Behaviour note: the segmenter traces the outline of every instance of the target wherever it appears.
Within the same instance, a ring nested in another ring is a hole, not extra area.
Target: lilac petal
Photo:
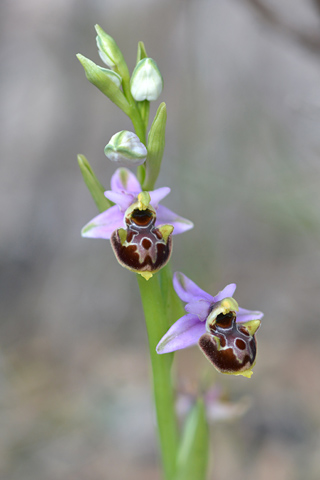
[[[117,229],[123,227],[123,212],[122,214],[117,206],[112,206],[107,210],[103,212],[94,218],[87,224],[83,228],[81,232],[82,237],[101,238],[110,239],[112,232]]]
[[[151,199],[150,204],[156,209],[157,209],[159,202],[169,194],[171,190],[169,187],[163,187],[149,192]]]
[[[214,302],[217,302],[223,300],[223,299],[228,297],[232,297],[236,289],[236,284],[233,283],[228,285],[213,298]]]
[[[137,194],[141,191],[141,187],[139,182],[135,175],[131,171],[126,168],[120,168],[116,170],[111,179],[111,190],[119,192],[126,191],[132,193]]]
[[[239,311],[237,314],[237,322],[246,322],[252,320],[260,320],[264,315],[262,312],[258,311],[253,311],[241,308],[242,307],[239,307]]]
[[[174,288],[176,292],[180,299],[186,302],[191,302],[203,299],[209,302],[213,302],[213,297],[204,291],[199,287],[192,281],[181,272],[176,272],[173,277],[173,282]]]
[[[169,330],[160,341],[156,349],[157,353],[160,354],[167,353],[189,347],[197,343],[201,335],[205,333],[206,331],[205,323],[200,322],[197,316],[191,314],[187,314],[179,319]]]
[[[195,315],[197,315],[200,321],[205,321],[209,313],[210,304],[213,302],[209,302],[203,299],[199,300],[188,303],[185,307],[185,310],[189,313]]]
[[[175,227],[174,228],[173,235],[177,234],[182,233],[190,229],[194,226],[192,222],[178,215],[167,208],[161,205],[157,208],[157,215],[156,226],[163,224],[169,224]]]
[[[117,204],[122,212],[125,212],[130,205],[134,202],[135,198],[135,197],[132,193],[120,192],[111,191],[107,191],[103,193],[108,199]]]

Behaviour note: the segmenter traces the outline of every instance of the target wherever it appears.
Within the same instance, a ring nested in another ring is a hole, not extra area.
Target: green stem
[[[172,279],[173,276],[170,261],[166,266],[161,269],[159,273],[159,279],[165,307],[167,313],[168,323],[168,329],[181,317],[185,315],[185,312],[181,301],[174,289]]]
[[[138,103],[138,107],[145,129],[146,132],[147,130],[149,121],[150,105],[150,101],[146,100],[143,101]]]
[[[175,412],[175,401],[171,373],[171,367],[173,358],[173,354],[158,355],[156,352],[156,346],[168,329],[168,321],[158,278],[157,274],[147,281],[141,275],[137,275],[146,322],[149,344],[151,361],[153,380],[153,386],[160,444],[165,480],[172,480],[175,474],[178,445],[178,430]]]
[[[131,120],[134,127],[136,133],[142,143],[146,146],[146,128],[144,120],[141,116],[141,114],[137,104],[132,96],[130,88],[130,77],[128,73],[128,76],[123,77],[122,82],[123,92],[125,97],[130,105],[130,109],[128,115]]]
[[[146,130],[144,126],[138,109],[134,106],[132,106],[131,109],[131,114],[129,115],[135,130],[136,134],[144,145],[146,145]]]
[[[144,145],[147,145],[146,136],[146,129],[143,122],[139,111],[137,106],[133,103],[132,103],[129,117],[130,117],[131,120],[136,134]],[[142,185],[144,181],[145,175],[145,167],[144,165],[140,165],[137,169],[137,176],[140,184]],[[134,102],[133,98],[131,102]]]

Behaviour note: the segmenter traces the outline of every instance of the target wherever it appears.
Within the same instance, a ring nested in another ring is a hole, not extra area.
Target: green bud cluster
[[[143,42],[138,43],[137,57],[136,64],[131,76],[126,62],[120,49],[113,38],[104,31],[100,26],[96,24],[95,28],[97,33],[96,40],[99,55],[106,67],[100,66],[79,53],[77,57],[84,69],[87,79],[94,85],[127,115],[131,119],[135,133],[124,130],[112,136],[104,150],[107,157],[118,165],[125,166],[138,166],[137,175],[143,189],[153,189],[159,173],[165,145],[165,131],[167,114],[165,104],[161,103],[153,120],[149,133],[148,132],[150,101],[158,100],[163,88],[163,80],[159,69],[155,61],[148,56]]]

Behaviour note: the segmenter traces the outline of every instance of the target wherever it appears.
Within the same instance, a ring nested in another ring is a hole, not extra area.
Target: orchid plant
[[[170,263],[174,235],[186,232],[193,227],[193,222],[180,216],[159,203],[171,192],[169,187],[154,188],[158,177],[164,152],[167,111],[165,103],[160,104],[149,130],[149,102],[157,100],[162,91],[163,81],[160,71],[155,61],[148,57],[143,43],[139,41],[136,66],[131,76],[124,58],[113,38],[108,35],[97,24],[96,29],[97,35],[96,40],[99,54],[106,67],[99,66],[82,55],[77,56],[84,69],[88,80],[121,109],[131,120],[134,132],[123,130],[113,135],[104,149],[105,155],[117,168],[111,179],[111,190],[106,191],[97,178],[87,159],[82,155],[78,155],[78,161],[83,177],[100,213],[82,228],[82,237],[108,239],[120,265],[136,273],[144,311],[149,342],[155,405],[164,479],[169,480],[205,480],[207,472],[209,446],[208,423],[208,399],[213,397],[207,391],[192,402],[181,432],[178,427],[174,384],[171,371],[174,351],[197,345],[216,370],[223,374],[240,375],[250,378],[256,359],[256,335],[263,313],[241,308],[233,297],[236,287],[235,283],[228,285],[215,296],[208,294],[183,274],[179,272],[172,275]],[[216,410],[211,399],[211,411],[230,412],[215,399]],[[136,176],[129,168],[137,168]],[[184,315],[181,301],[186,303]]]

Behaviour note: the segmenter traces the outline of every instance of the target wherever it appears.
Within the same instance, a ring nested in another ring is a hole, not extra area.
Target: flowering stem
[[[150,103],[148,100],[143,100],[145,101],[139,102],[138,106],[142,120],[145,126],[146,131],[148,126],[149,121]]]
[[[166,332],[168,328],[168,321],[158,277],[157,274],[147,281],[141,275],[137,275],[145,317],[148,335],[153,379],[153,386],[161,452],[165,479],[170,480],[174,479],[178,446],[178,430],[175,412],[175,402],[171,374],[171,367],[173,358],[173,354],[163,355],[156,354],[156,347],[159,341]]]
[[[147,147],[146,132],[146,128],[142,120],[140,112],[134,101],[131,96],[131,108],[129,116],[131,120],[134,127],[135,132],[141,142]],[[137,169],[137,177],[141,185],[144,181],[145,175],[145,169],[144,165],[140,165]]]
[[[142,143],[146,146],[146,127],[143,118],[141,117],[141,113],[131,93],[130,88],[130,78],[129,74],[127,78],[123,78],[123,92],[125,97],[130,105],[130,109],[128,115],[131,120],[134,127],[136,133]]]
[[[171,266],[171,262],[170,262],[159,271],[159,277],[160,285],[163,297],[164,304],[167,316],[168,322],[168,329],[172,326],[174,322],[181,317],[185,315],[185,312],[182,303],[180,299],[173,288],[172,277],[173,276]]]
[[[134,127],[136,135],[138,136],[141,142],[145,145],[146,145],[146,130],[143,123],[138,109],[135,105],[131,105],[130,118]]]

